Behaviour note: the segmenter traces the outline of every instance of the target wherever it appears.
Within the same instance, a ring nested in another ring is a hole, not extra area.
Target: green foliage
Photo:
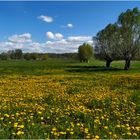
[[[15,59],[21,59],[23,54],[21,49],[17,49],[14,51]]]
[[[48,54],[41,54],[39,57],[40,60],[48,60],[49,57]]]
[[[17,49],[15,50],[10,50],[6,53],[10,60],[11,59],[22,59],[23,55],[22,50],[21,49]]]
[[[92,39],[95,39],[96,43],[95,44],[95,54],[97,55],[94,55],[99,57],[97,58],[104,59],[106,62],[106,66],[109,67],[111,62],[117,58],[116,49],[115,50],[117,41],[116,38],[117,27],[116,24],[110,24],[106,26],[105,29],[102,30],[98,32],[96,37]]]
[[[102,59],[106,60],[110,67],[110,63],[114,60],[115,60],[117,56],[116,56],[115,52],[116,54],[115,46],[116,48],[116,36],[117,28],[116,24],[109,24],[105,27],[106,28],[98,32],[96,37],[92,39],[95,39],[96,43],[95,44],[95,52],[98,56],[101,60]]]
[[[93,47],[91,45],[84,43],[83,45],[79,46],[78,51],[79,58],[81,62],[88,62],[91,57],[92,59],[93,55]]]
[[[33,60],[37,60],[38,56],[38,53],[30,53],[30,59]]]
[[[140,10],[139,12],[138,8],[135,8],[131,10],[129,8],[125,13],[121,13],[118,19],[117,23],[119,27],[119,35],[120,37],[118,41],[118,51],[120,56],[126,61],[124,69],[128,70],[130,66],[130,62],[140,50]]]
[[[125,65],[124,69],[129,69],[131,60],[133,59],[140,50],[140,11],[137,9],[139,8],[135,8],[131,10],[129,9],[125,12],[121,13],[118,18],[118,21],[114,24],[110,24],[105,27],[106,28],[97,33],[97,35],[94,39],[96,40],[95,51],[96,55],[94,56],[98,56],[98,58],[106,60],[108,66],[111,64],[108,64],[114,60],[120,59],[124,59],[125,61]]]
[[[8,57],[7,53],[4,53],[4,52],[0,54],[0,59],[3,60],[8,60],[9,57]]]
[[[30,57],[30,53],[25,53],[23,56],[25,60],[30,60],[31,58]]]

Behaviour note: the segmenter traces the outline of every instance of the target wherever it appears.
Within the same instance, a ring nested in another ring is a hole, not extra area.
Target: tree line
[[[22,60],[20,59],[29,60],[47,60],[49,56],[48,55],[47,53],[23,53],[21,49],[17,49],[13,50],[10,50],[6,52],[1,53],[0,55],[0,59],[3,60]]]
[[[98,32],[96,36],[94,37],[93,38],[94,43],[95,41],[94,52],[95,56],[99,59],[102,59],[106,61],[106,67],[110,67],[111,62],[115,60],[125,60],[125,64],[124,69],[126,70],[130,68],[131,60],[133,59],[140,54],[140,11],[137,9],[139,8],[135,8],[131,10],[129,8],[127,11],[120,14],[117,21],[113,24],[108,24],[105,28]],[[93,49],[91,45],[89,50],[89,45],[85,44],[83,44],[81,48],[81,45],[78,50],[78,51],[80,62],[82,58],[82,62],[83,60],[84,62],[85,58],[89,58],[88,59],[93,56]],[[81,49],[85,48],[84,51]],[[88,52],[88,53],[86,52],[87,50]]]
[[[14,50],[10,50],[6,52],[2,52],[0,55],[0,60],[47,60],[51,58],[52,59],[69,59],[78,60],[78,58],[77,53],[64,53],[60,54],[54,53],[39,53],[35,52],[29,53],[30,52],[26,53],[23,53],[21,49],[16,49]]]

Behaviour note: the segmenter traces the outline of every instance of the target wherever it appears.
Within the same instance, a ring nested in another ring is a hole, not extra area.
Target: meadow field
[[[130,70],[123,70],[124,61],[117,61],[113,62],[110,69],[104,68],[105,62],[95,60],[88,63],[81,63],[71,60],[66,60],[56,59],[58,60],[36,61],[25,61],[21,60],[17,61],[0,61],[0,139],[45,139],[49,138],[54,139],[58,138],[61,139],[117,139],[140,139],[140,61],[133,61]]]

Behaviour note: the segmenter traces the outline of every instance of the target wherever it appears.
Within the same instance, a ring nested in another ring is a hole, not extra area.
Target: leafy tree
[[[38,58],[38,53],[30,53],[30,59],[35,60],[39,59]]]
[[[95,42],[95,53],[100,59],[104,59],[106,62],[106,67],[110,67],[111,62],[115,59],[117,59],[116,48],[116,42],[117,44],[116,36],[118,28],[116,24],[110,24],[106,26],[105,29],[102,30],[97,33],[96,37],[93,38],[93,39]]]
[[[8,60],[8,56],[7,53],[4,52],[0,54],[0,59],[3,60]]]
[[[24,59],[26,60],[30,60],[31,58],[30,57],[30,53],[25,53],[23,56]]]
[[[15,59],[22,59],[23,54],[21,49],[16,49],[14,52]]]
[[[48,54],[40,54],[40,60],[47,60],[49,58]]]
[[[15,59],[15,51],[14,50],[10,50],[7,52],[7,56],[8,55],[10,59]]]
[[[81,62],[89,62],[89,60],[92,56],[93,58],[93,47],[91,45],[84,43],[83,45],[79,46],[78,51],[78,55]]]
[[[122,58],[125,60],[125,64],[124,69],[126,70],[130,68],[130,65],[131,61],[135,56],[140,49],[140,12],[137,7],[132,10],[128,9],[125,13],[121,13],[118,19],[117,24],[119,28],[118,32],[119,36],[118,43],[118,48],[117,52],[120,56]]]

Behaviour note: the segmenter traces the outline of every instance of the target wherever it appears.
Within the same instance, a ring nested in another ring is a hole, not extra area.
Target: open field
[[[0,139],[19,138],[25,139],[30,138],[34,139],[55,138],[72,138],[76,139],[83,138],[134,138],[136,139],[140,138],[140,62],[136,61],[132,62],[131,70],[125,71],[123,69],[124,62],[121,61],[113,62],[110,69],[106,69],[104,66],[104,62],[98,61],[93,61],[88,64],[84,63],[80,63],[72,60],[50,60],[46,61],[1,61],[0,64]]]

